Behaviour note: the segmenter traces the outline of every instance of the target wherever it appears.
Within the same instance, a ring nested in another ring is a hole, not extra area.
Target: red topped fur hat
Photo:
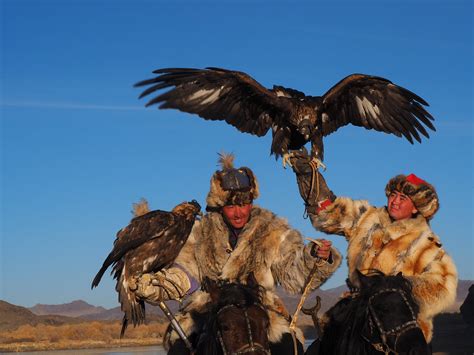
[[[387,198],[391,192],[395,190],[408,196],[412,201],[419,212],[427,219],[431,219],[437,211],[439,207],[439,200],[435,189],[432,185],[413,174],[407,176],[403,175],[398,175],[391,179],[386,186],[385,191]]]
[[[208,211],[222,207],[226,205],[237,205],[250,204],[254,199],[258,198],[259,194],[258,183],[251,169],[245,167],[235,168],[233,164],[234,159],[234,155],[222,153],[219,156],[219,160],[222,170],[215,172],[211,179],[210,190],[206,199]]]

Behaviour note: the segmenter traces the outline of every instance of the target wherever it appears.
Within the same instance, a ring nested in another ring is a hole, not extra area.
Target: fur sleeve
[[[354,200],[343,197],[338,197],[334,202],[325,209],[316,214],[309,214],[313,225],[318,230],[330,234],[344,235],[348,239],[350,238],[351,230],[355,227],[362,216],[368,210],[372,208],[366,200]]]
[[[178,264],[191,276],[197,280],[200,280],[199,270],[198,265],[196,261],[195,250],[196,241],[201,232],[201,225],[199,221],[196,221],[189,236],[187,241],[181,250],[178,256],[175,261],[176,264]]]
[[[289,229],[281,235],[277,258],[272,266],[272,271],[273,275],[279,284],[288,291],[292,293],[301,293],[305,286],[308,277],[315,263],[315,258],[310,255],[310,246],[303,244],[301,233],[293,229]],[[339,266],[341,262],[341,256],[337,249],[332,248],[332,264],[326,263],[317,270],[312,286],[313,290],[317,288],[325,282],[334,272]]]
[[[429,318],[441,312],[448,307],[455,301],[458,278],[456,268],[450,256],[443,251],[440,247],[438,252],[434,258],[425,268],[421,274],[407,277],[412,282],[413,292],[420,306],[420,313]]]

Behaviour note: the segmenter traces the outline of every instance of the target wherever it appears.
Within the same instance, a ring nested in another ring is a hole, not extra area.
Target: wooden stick
[[[292,331],[296,328],[296,324],[299,312],[300,312],[303,305],[308,295],[317,272],[318,268],[324,265],[326,261],[320,258],[314,258],[316,259],[313,267],[308,277],[308,280],[305,286],[304,290],[297,307],[294,313],[289,327]],[[314,243],[319,246],[324,245],[320,241],[310,238],[305,238],[305,239]]]

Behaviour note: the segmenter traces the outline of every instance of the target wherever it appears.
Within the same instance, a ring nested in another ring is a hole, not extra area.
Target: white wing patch
[[[215,102],[219,97],[221,93],[224,88],[224,86],[219,87],[221,88],[208,90],[202,89],[197,91],[191,95],[188,99],[189,101],[193,101],[198,100],[204,97],[206,98],[199,104],[203,105],[208,104]]]
[[[356,102],[359,113],[365,118],[369,116],[373,118],[378,118],[380,111],[377,105],[373,105],[370,100],[369,100],[365,97],[362,98],[362,101],[357,95],[356,97]]]
[[[275,89],[274,91],[278,98],[279,97],[286,97],[291,98],[291,96],[287,93],[278,89]]]

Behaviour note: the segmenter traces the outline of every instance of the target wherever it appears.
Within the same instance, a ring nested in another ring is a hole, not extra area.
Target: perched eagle
[[[188,238],[197,215],[200,214],[200,205],[194,200],[190,202],[184,202],[174,207],[171,212],[158,210],[148,212],[147,204],[140,204],[135,210],[135,214],[146,213],[133,218],[128,226],[120,230],[117,234],[113,249],[107,257],[92,283],[92,288],[97,287],[107,268],[112,264],[114,277],[117,281],[116,288],[124,315],[122,323],[121,338],[124,333],[129,321],[133,322],[134,326],[143,323],[145,319],[145,306],[144,301],[136,298],[133,292],[136,278],[146,273],[153,273],[169,266],[173,263]],[[137,209],[143,210],[137,213]]]
[[[399,137],[403,136],[413,144],[413,138],[421,142],[420,134],[430,138],[423,124],[434,131],[433,118],[422,106],[429,106],[421,97],[383,78],[361,74],[352,74],[343,79],[322,96],[308,96],[297,90],[276,86],[271,89],[267,89],[245,73],[218,68],[195,69],[181,68],[155,69],[156,77],[139,82],[135,86],[150,86],[139,96],[141,98],[163,89],[172,88],[150,100],[146,105],[160,104],[159,108],[172,108],[198,115],[207,120],[223,120],[244,132],[263,137],[271,127],[273,135],[271,153],[277,157],[282,156],[285,163],[291,150],[298,150],[311,140],[312,158],[322,163],[324,150],[322,138],[348,124],[393,134]]]

